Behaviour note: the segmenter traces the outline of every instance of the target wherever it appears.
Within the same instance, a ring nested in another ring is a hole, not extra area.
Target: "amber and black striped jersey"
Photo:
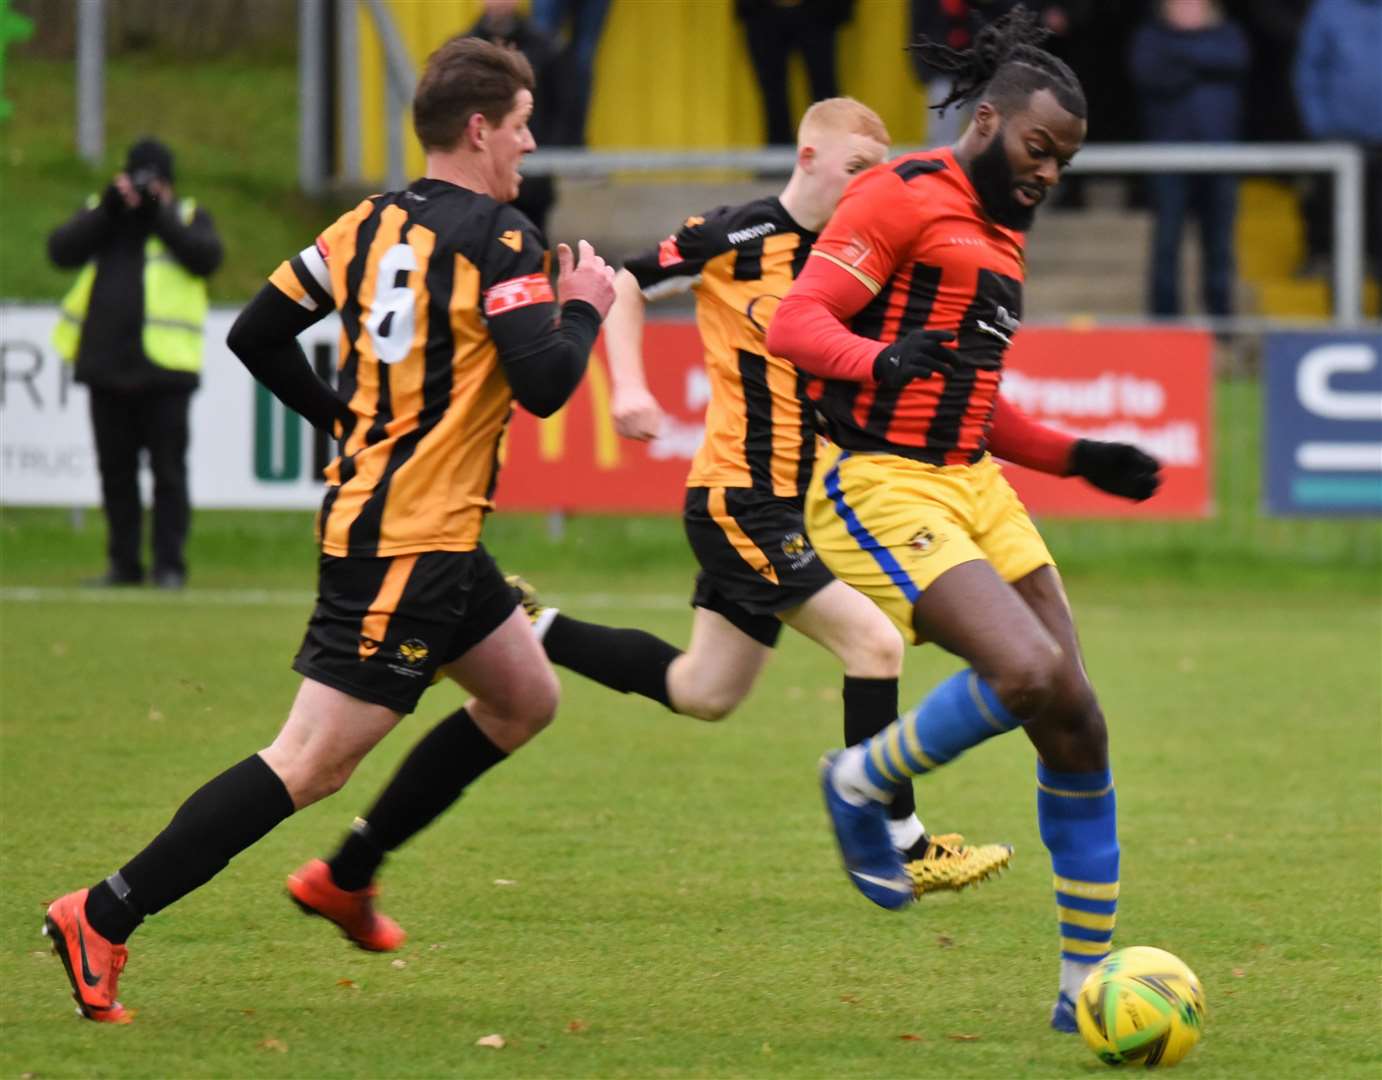
[[[849,271],[875,293],[875,298],[854,316],[849,328],[859,336],[891,343],[916,328],[954,330],[960,363],[954,375],[915,380],[900,389],[842,381],[813,382],[810,389],[833,441],[848,449],[891,452],[939,465],[972,463],[984,455],[1006,351],[1021,322],[1024,272],[1023,234],[995,224],[982,210],[974,188],[948,148],[901,156],[872,168],[852,182],[812,251]]]
[[[269,281],[288,297],[321,317],[338,308],[342,325],[337,386],[355,419],[342,438],[341,453],[326,469],[327,490],[317,526],[324,553],[341,556],[384,556],[436,550],[465,551],[476,548],[496,480],[499,443],[510,415],[512,394],[487,320],[532,305],[546,306],[549,327],[557,318],[544,247],[533,225],[519,212],[486,196],[440,180],[424,179],[402,191],[369,197],[325,230],[312,245],[279,266]]]
[[[690,219],[656,249],[626,263],[648,299],[690,287],[695,291],[697,320],[710,384],[710,399],[705,420],[706,434],[687,478],[687,486],[749,488],[791,499],[805,494],[814,461],[815,433],[805,390],[808,379],[786,361],[768,354],[763,341],[772,315],[803,266],[816,235],[796,223],[775,196],[734,207],[722,207]]]

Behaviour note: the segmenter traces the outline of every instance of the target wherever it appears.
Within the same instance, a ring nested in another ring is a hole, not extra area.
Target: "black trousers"
[[[153,571],[173,571],[185,575],[184,548],[189,528],[190,504],[186,459],[189,441],[190,390],[127,392],[91,388],[90,409],[102,486],[103,506],[108,528],[107,546],[110,572],[117,577],[130,580],[142,579],[141,540],[142,514],[138,477],[141,451],[147,451],[154,479],[153,502]]]
[[[1226,316],[1233,314],[1233,292],[1235,277],[1233,239],[1237,207],[1237,178],[1231,175],[1209,174],[1157,174],[1150,179],[1155,218],[1152,258],[1150,313],[1157,317],[1177,316],[1182,313],[1179,255],[1182,234],[1187,218],[1193,215],[1198,219],[1201,239],[1201,279],[1205,310],[1209,315]]]
[[[838,95],[835,51],[837,26],[799,8],[771,9],[749,13],[744,17],[747,45],[763,98],[768,144],[795,146],[796,132],[788,101],[788,60],[793,51],[801,51],[805,63],[813,102]]]

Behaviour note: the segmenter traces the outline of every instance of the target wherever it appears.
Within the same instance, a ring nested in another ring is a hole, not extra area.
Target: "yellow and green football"
[[[1085,1042],[1105,1064],[1168,1067],[1181,1061],[1200,1039],[1206,1012],[1205,998],[1199,981],[1193,971],[1175,955],[1154,947],[1138,946],[1116,950],[1095,967],[1082,986],[1076,1002],[1077,1026]]]

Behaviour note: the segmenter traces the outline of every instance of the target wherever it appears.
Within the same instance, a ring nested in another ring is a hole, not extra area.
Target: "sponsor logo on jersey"
[[[522,235],[520,231],[516,229],[510,229],[502,233],[498,238],[499,242],[517,253],[522,251]]]
[[[1006,345],[1011,345],[1011,337],[1020,327],[1020,320],[1013,316],[1002,304],[995,305],[995,314],[992,324],[981,319],[975,321],[977,329],[1001,341]]]
[[[844,262],[852,267],[858,267],[871,253],[871,247],[860,237],[853,235],[841,251],[839,257]]]
[[[756,329],[765,334],[777,309],[781,302],[781,297],[769,293],[753,297],[747,305],[745,313],[747,319]]]

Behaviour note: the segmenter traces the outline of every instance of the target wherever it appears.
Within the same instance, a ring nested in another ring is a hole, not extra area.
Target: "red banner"
[[[1075,331],[1035,328],[1020,332],[1009,355],[1002,392],[1027,412],[1059,429],[1091,437],[1133,442],[1157,455],[1166,464],[1166,481],[1156,498],[1139,505],[1101,494],[1082,481],[1053,478],[1010,466],[1006,470],[1034,514],[1077,517],[1120,516],[1157,518],[1206,516],[1210,508],[1210,415],[1212,364],[1211,336],[1202,332],[1173,330],[1105,330]],[[703,436],[703,417],[709,391],[697,330],[692,322],[650,322],[645,329],[644,355],[650,389],[668,415],[661,439],[646,444],[616,436],[608,412],[610,385],[601,345],[574,399],[554,417],[540,421],[518,409],[507,438],[498,494],[500,508],[522,510],[680,512],[685,475]]]
[[[1157,457],[1164,465],[1163,485],[1153,498],[1141,504],[1101,493],[1081,480],[1056,478],[1006,464],[1004,470],[1034,515],[1078,517],[1190,518],[1209,516],[1212,509],[1211,465],[1213,338],[1204,331],[1161,329],[1095,329],[1086,331],[1036,328],[1020,331],[1006,360],[1001,393],[1029,414],[1059,430],[1091,438],[1133,443]]]

